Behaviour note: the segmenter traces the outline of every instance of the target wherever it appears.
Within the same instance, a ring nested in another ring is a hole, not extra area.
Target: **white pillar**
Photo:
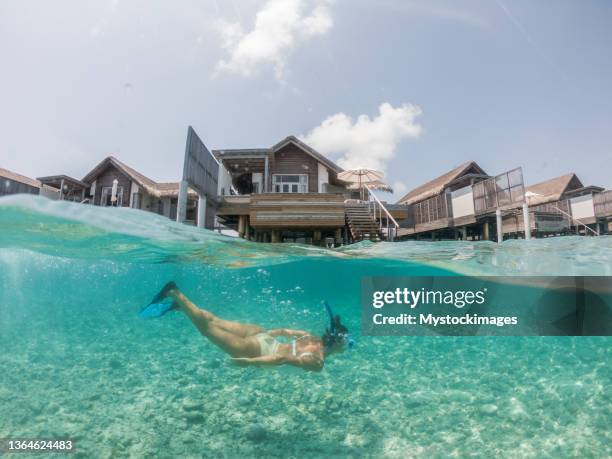
[[[269,184],[268,186],[269,179],[268,174],[269,176],[269,159],[267,153],[265,157],[264,171],[264,175],[263,179],[264,181],[263,185],[262,190],[263,193],[267,193],[269,190]]]
[[[502,243],[503,239],[502,218],[501,210],[497,208],[496,213],[496,217],[497,237],[497,241],[498,243]]]
[[[530,240],[531,236],[530,220],[530,216],[529,209],[527,203],[524,203],[522,208],[523,212],[523,220],[525,236],[525,240]]]
[[[197,222],[197,227],[201,228],[205,228],[206,210],[206,206],[207,200],[206,196],[202,195],[199,195],[198,203]]]
[[[112,183],[111,196],[111,206],[117,206],[118,204],[118,200],[117,196],[118,190],[118,180],[114,179]]]
[[[179,185],[179,192],[177,206],[177,217],[176,221],[180,223],[184,222],[186,218],[187,201],[188,193],[188,184],[186,180],[182,180]]]

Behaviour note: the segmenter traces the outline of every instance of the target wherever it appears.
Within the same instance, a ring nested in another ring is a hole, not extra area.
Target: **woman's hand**
[[[230,359],[233,364],[244,367],[247,366],[270,366],[281,365],[285,363],[285,358],[281,356],[277,355],[269,355],[265,356],[250,358],[232,358]]]
[[[309,333],[305,331],[301,330],[287,329],[285,329],[287,336],[300,337],[304,336],[309,335]]]
[[[244,367],[248,366],[252,364],[251,360],[253,360],[250,358],[230,358],[231,363],[238,366]]]

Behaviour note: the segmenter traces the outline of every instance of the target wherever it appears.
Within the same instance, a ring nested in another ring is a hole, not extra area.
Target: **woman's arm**
[[[279,328],[281,329],[275,329],[267,331],[267,333],[271,336],[278,336],[295,337],[299,337],[308,335],[311,334],[307,332],[302,330],[296,330],[284,328]]]
[[[285,358],[287,359],[286,363],[303,369],[309,371],[319,372],[323,369],[324,363],[322,359],[318,357],[313,354],[308,355],[299,357],[295,356],[289,356]]]
[[[285,357],[278,355],[268,355],[264,356],[250,358],[231,358],[232,362],[240,366],[272,366],[281,365],[285,363]]]
[[[268,355],[251,358],[231,358],[232,362],[240,366],[277,366],[287,364],[301,368],[305,370],[318,372],[323,369],[323,361],[313,355],[311,355],[300,357],[290,356]]]

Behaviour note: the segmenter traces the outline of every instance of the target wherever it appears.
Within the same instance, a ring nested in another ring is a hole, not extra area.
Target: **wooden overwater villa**
[[[595,235],[612,233],[612,191],[595,186],[585,186],[574,173],[525,187],[522,169],[518,168],[495,175],[489,175],[474,161],[467,162],[434,179],[414,188],[394,204],[381,201],[368,185],[350,183],[341,179],[347,175],[341,167],[294,136],[289,136],[269,148],[207,150],[193,129],[189,127],[186,157],[190,149],[197,148],[194,173],[203,180],[197,191],[184,178],[189,169],[186,165],[181,182],[156,182],[113,156],[106,157],[80,180],[61,174],[33,179],[0,168],[0,195],[16,193],[33,193],[89,205],[130,207],[157,213],[176,220],[206,228],[235,230],[240,237],[257,242],[295,242],[332,247],[368,239],[374,241],[459,239],[464,240],[501,240],[509,238],[545,237],[568,234]]]
[[[378,240],[393,239],[399,226],[396,219],[406,217],[406,209],[401,208],[388,210],[368,188],[362,192],[350,189],[347,183],[337,177],[344,170],[324,156],[292,135],[269,148],[220,150],[211,151],[221,166],[219,183],[220,193],[216,215],[221,223],[237,230],[240,237],[261,242],[299,242],[320,245],[334,246],[364,239]]]
[[[400,222],[399,239],[425,239],[502,240],[506,238],[545,237],[568,234],[598,235],[612,233],[612,192],[596,186],[584,186],[577,176],[572,173],[530,186],[524,186],[522,169],[518,168],[491,177],[474,161],[463,164],[441,176],[414,189],[401,198],[397,204],[407,206],[408,218]],[[529,229],[525,233],[525,220]]]

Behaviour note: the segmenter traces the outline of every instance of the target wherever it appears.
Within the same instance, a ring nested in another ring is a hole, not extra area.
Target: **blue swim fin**
[[[158,302],[151,303],[146,306],[139,311],[139,316],[146,319],[157,318],[162,316],[173,309],[177,309],[177,306],[174,300],[170,298],[166,298]]]
[[[178,289],[177,285],[172,281],[166,284],[153,298],[149,304],[140,310],[139,315],[142,318],[157,318],[162,316],[173,309],[178,309],[178,306],[175,301],[167,296],[170,290]]]

